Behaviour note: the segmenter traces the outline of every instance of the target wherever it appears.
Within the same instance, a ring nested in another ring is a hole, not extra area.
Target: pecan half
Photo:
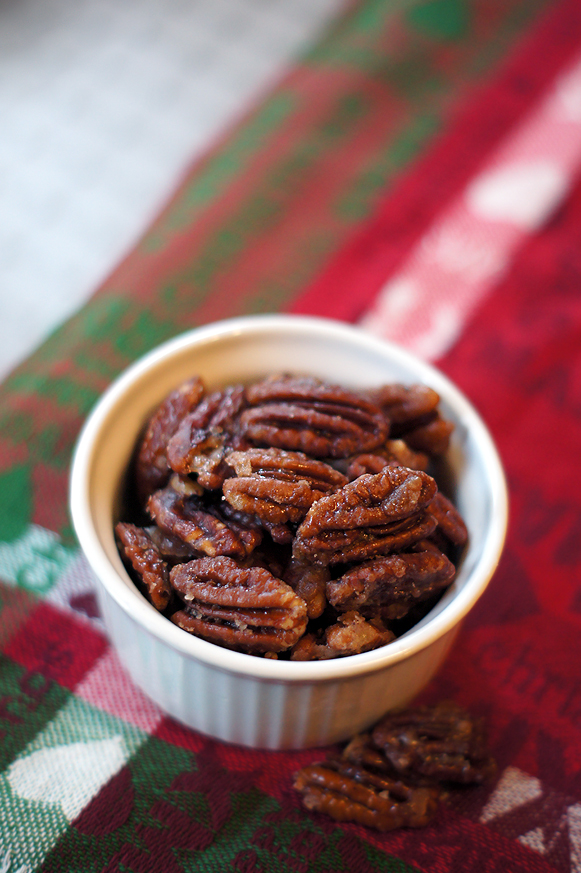
[[[396,382],[369,391],[365,394],[381,408],[391,421],[390,437],[404,437],[407,444],[414,450],[436,456],[444,453],[448,448],[450,436],[454,428],[452,423],[443,419],[438,409],[440,399],[438,393],[424,384],[403,385]]]
[[[436,522],[426,510],[437,489],[435,481],[424,472],[389,465],[376,475],[366,474],[342,487],[333,494],[322,497],[312,506],[297,531],[293,546],[293,556],[310,559],[323,564],[343,563],[365,559],[405,548],[428,535],[436,527]]]
[[[423,778],[438,782],[481,783],[494,772],[494,763],[487,749],[483,721],[471,717],[469,713],[457,704],[446,701],[432,707],[425,706],[400,712],[390,713],[376,725],[371,734],[373,745],[382,752],[392,769],[402,777]]]
[[[147,531],[133,524],[120,522],[116,525],[115,530],[122,554],[131,565],[144,587],[146,595],[155,608],[162,611],[168,606],[171,596],[168,567]]]
[[[220,488],[228,472],[224,459],[226,453],[240,442],[236,434],[237,417],[246,403],[243,386],[232,386],[223,390],[210,393],[192,412],[185,416],[167,445],[167,458],[172,469],[182,474],[196,473],[198,481],[203,487],[212,490]]]
[[[464,521],[459,511],[449,499],[438,491],[430,505],[430,512],[435,518],[438,524],[438,531],[451,543],[458,546],[464,546],[468,539],[468,532]]]
[[[400,383],[388,383],[376,389],[371,389],[365,393],[368,398],[385,411],[389,417],[392,424],[392,430],[422,417],[434,413],[441,399],[436,391],[425,385],[419,383],[408,385]]]
[[[394,634],[382,624],[379,619],[366,620],[361,614],[354,611],[339,616],[336,623],[326,628],[318,635],[306,633],[291,650],[291,660],[321,660],[357,654],[375,649],[386,644],[394,639]]]
[[[169,441],[174,434],[184,416],[200,402],[205,390],[202,380],[198,377],[194,377],[169,394],[150,419],[137,451],[135,466],[135,479],[139,498],[143,503],[147,496],[164,485],[169,477],[170,469],[167,461],[166,450]]]
[[[386,441],[383,451],[387,460],[396,462],[403,466],[413,469],[420,470],[427,470],[429,463],[429,458],[427,454],[423,452],[414,451],[403,439],[390,439]]]
[[[254,448],[243,452],[230,452],[226,458],[227,464],[234,469],[237,475],[223,482],[223,494],[228,503],[240,511],[250,513],[271,524],[284,524],[288,522],[300,522],[313,502],[325,494],[335,490],[347,482],[343,475],[322,461],[310,458],[303,453],[287,451],[275,448],[267,449]]]
[[[262,567],[243,568],[228,557],[198,559],[172,568],[170,578],[172,586],[187,607],[172,616],[172,621],[182,628],[217,644],[251,653],[280,652],[293,646],[305,631],[307,620],[306,604],[289,586]]]
[[[389,763],[385,756],[373,743],[369,732],[363,732],[352,737],[342,751],[341,756],[352,764],[357,764],[373,772],[386,774],[392,777],[397,777],[396,772]]]
[[[226,555],[239,558],[243,558],[252,552],[261,539],[260,531],[245,528],[234,520],[222,518],[217,507],[205,505],[197,495],[183,496],[170,487],[156,491],[149,499],[147,505],[148,512],[162,530],[179,538],[195,551],[209,556]]]
[[[371,772],[362,767],[343,760],[331,759],[323,762],[306,766],[297,773],[293,786],[302,796],[302,802],[307,809],[327,814],[337,821],[351,821],[382,831],[388,831],[403,827],[424,827],[431,821],[437,809],[438,790],[426,787],[413,787],[384,775]]]
[[[448,450],[452,433],[455,425],[444,419],[437,413],[429,420],[418,420],[413,427],[406,431],[404,435],[407,443],[414,450],[433,456],[441,456]]]
[[[195,551],[191,548],[182,540],[164,531],[156,525],[151,525],[145,529],[163,559],[171,565],[191,559],[195,555]]]
[[[344,457],[356,453],[369,451],[383,443],[388,435],[389,421],[379,408],[365,398],[342,387],[328,384],[314,378],[278,376],[254,384],[247,389],[247,398],[251,408],[244,410],[239,418],[242,433],[253,443],[304,452],[314,457]]]
[[[229,436],[219,429],[205,429],[191,430],[188,423],[185,419],[183,424],[169,442],[167,453],[168,462],[172,469],[182,474],[195,474],[197,480],[202,487],[209,490],[216,490],[220,488],[229,472],[224,460],[227,451],[231,448]]]
[[[326,606],[326,584],[330,577],[329,569],[322,565],[314,564],[297,559],[291,557],[283,576],[285,582],[291,586],[295,592],[306,601],[309,619],[314,619],[321,616]]]
[[[347,477],[351,481],[366,473],[378,473],[388,464],[402,466],[418,470],[427,470],[429,463],[428,454],[413,451],[401,438],[397,440],[387,440],[384,446],[375,449],[373,453],[364,453],[350,458],[346,470]]]
[[[339,578],[327,581],[326,590],[329,603],[339,610],[363,610],[366,615],[370,609],[374,614],[380,606],[383,617],[398,618],[405,614],[411,606],[430,597],[436,592],[448,586],[454,578],[456,568],[445,555],[430,550],[414,553],[402,553],[379,557],[351,569]],[[394,607],[393,614],[389,612],[389,607]]]

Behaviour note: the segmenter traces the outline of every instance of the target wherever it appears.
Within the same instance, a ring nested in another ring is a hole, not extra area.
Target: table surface
[[[581,694],[580,690],[581,544],[581,8],[576,0],[510,0],[485,4],[463,0],[361,0],[296,4],[282,3],[163,4],[82,3],[72,12],[57,0],[29,20],[30,3],[6,5],[0,66],[21,73],[0,86],[14,135],[1,148],[22,147],[31,164],[5,181],[23,211],[2,226],[2,234],[21,234],[19,246],[6,238],[6,308],[23,301],[36,327],[6,355],[0,404],[0,870],[10,873],[101,871],[425,871],[431,873],[581,872]],[[454,380],[479,410],[496,440],[509,483],[511,515],[505,554],[489,587],[464,624],[449,658],[419,700],[427,704],[450,698],[484,719],[498,772],[485,785],[450,791],[428,828],[382,833],[305,810],[291,787],[293,772],[329,751],[271,752],[230,747],[177,725],[132,685],[108,643],[95,601],[93,581],[71,530],[66,501],[71,453],[82,422],[101,392],[132,360],[182,330],[226,317],[263,312],[307,313],[345,321],[416,352]],[[224,94],[209,101],[212,120],[203,130],[197,113],[210,79]],[[199,38],[212,73],[198,80],[191,48]],[[66,192],[78,173],[95,184],[72,198]],[[90,59],[75,38],[92,33]],[[7,333],[22,334],[22,308]],[[162,118],[172,132],[153,134]],[[102,229],[117,214],[109,241]],[[66,284],[61,300],[50,290]]]
[[[246,106],[275,82],[289,64],[321,31],[343,3],[339,0],[215,0],[211,4],[178,0],[129,0],[121,5],[106,0],[28,0],[18,3],[3,3],[0,8],[0,116],[3,120],[0,147],[0,308],[0,378],[6,374],[68,316],[78,310],[149,225],[189,164],[237,119]]]

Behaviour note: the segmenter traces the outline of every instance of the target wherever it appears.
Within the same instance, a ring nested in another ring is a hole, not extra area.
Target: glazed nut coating
[[[366,620],[363,615],[353,611],[339,615],[336,623],[326,628],[320,636],[307,633],[300,639],[291,652],[291,660],[322,660],[356,654],[372,650],[385,645],[394,638],[393,632],[386,628],[379,619]]]
[[[301,795],[304,806],[310,810],[324,813],[338,821],[349,821],[364,825],[380,831],[388,831],[404,827],[424,827],[431,821],[437,809],[438,792],[432,788],[411,786],[397,780],[372,772],[343,760],[330,759],[324,762],[307,766],[295,776],[294,787]]]
[[[183,497],[170,487],[152,493],[148,501],[148,511],[159,527],[167,533],[175,536],[189,546],[193,552],[210,556],[223,555],[240,558],[247,556],[256,546],[261,538],[257,531],[247,529],[232,521],[220,518],[219,512],[215,507],[205,506],[197,495]]]
[[[178,613],[173,619],[179,626],[213,642],[252,653],[279,652],[291,647],[305,632],[307,621],[306,604],[291,588],[262,567],[243,568],[229,557],[204,558],[175,566],[170,573],[172,586],[185,605],[184,613]]]
[[[270,523],[300,522],[313,503],[325,494],[335,490],[347,481],[343,475],[324,462],[310,458],[303,453],[286,451],[278,449],[261,449],[257,448],[241,452],[230,452],[226,458],[227,464],[234,469],[237,475],[223,482],[223,496],[235,509],[252,514]]]
[[[487,747],[483,723],[454,702],[445,701],[432,706],[419,707],[389,714],[368,732],[357,734],[348,742],[339,755],[331,754],[327,760],[304,767],[295,775],[294,786],[307,809],[324,813],[340,821],[352,821],[379,830],[389,830],[401,827],[423,827],[433,819],[444,790],[448,791],[455,785],[480,784],[494,774],[496,767]]]
[[[399,615],[399,606],[405,604],[410,606],[433,595],[436,591],[449,585],[455,573],[455,568],[451,561],[441,552],[431,550],[410,553],[394,554],[377,558],[351,569],[337,579],[327,581],[326,588],[328,601],[337,609],[342,610],[358,609],[363,612],[397,605],[398,611],[394,617]]]
[[[199,403],[204,393],[204,384],[198,376],[186,382],[170,393],[160,405],[150,420],[138,448],[135,467],[136,488],[142,502],[152,491],[163,486],[169,475],[169,466],[166,453],[168,443],[178,428],[185,415]]]
[[[241,431],[252,443],[305,452],[315,458],[340,458],[356,453],[369,451],[383,443],[388,435],[389,421],[380,408],[363,397],[340,386],[329,385],[312,378],[299,378],[288,376],[278,376],[258,382],[247,389],[247,397],[250,407],[240,415]]]
[[[494,772],[494,764],[488,752],[482,720],[472,718],[466,710],[452,702],[445,701],[434,707],[421,707],[403,712],[390,714],[377,724],[371,734],[373,745],[382,752],[394,772],[406,777],[425,778],[436,782],[481,783]]]
[[[244,387],[237,385],[209,394],[188,414],[183,419],[167,444],[167,459],[170,467],[175,471],[182,474],[196,474],[199,482],[204,488],[213,489],[220,488],[228,472],[224,459],[226,452],[239,444],[237,429],[237,418],[245,403]]]
[[[157,610],[162,611],[168,606],[171,596],[171,590],[168,567],[157,546],[147,532],[133,524],[123,523],[117,523],[115,530],[121,553],[130,564],[143,584],[146,595]]]
[[[322,498],[314,504],[297,530],[294,546],[294,554],[309,557],[321,563],[334,564],[354,560],[361,560],[407,547],[435,530],[436,523],[426,510],[438,489],[435,480],[425,473],[401,467],[387,466],[377,474],[365,474],[344,486],[333,494]]]

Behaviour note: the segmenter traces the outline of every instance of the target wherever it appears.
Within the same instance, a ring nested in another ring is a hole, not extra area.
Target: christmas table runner
[[[0,386],[0,870],[4,873],[239,871],[425,871],[445,873],[456,871],[581,871],[581,183],[581,7],[571,0],[505,0],[501,2],[356,0],[268,94],[192,166],[153,225],[82,310],[64,324]],[[422,695],[422,703],[452,699],[486,721],[496,777],[470,790],[452,790],[427,828],[382,833],[306,811],[291,786],[296,769],[321,757],[322,749],[282,752],[243,749],[213,741],[172,721],[131,684],[108,643],[95,601],[93,580],[73,536],[66,506],[71,451],[85,416],[112,379],[145,351],[184,330],[225,317],[263,312],[315,314],[355,323],[436,363],[471,399],[491,429],[506,467],[512,516],[505,554],[491,584],[468,618],[444,667]]]

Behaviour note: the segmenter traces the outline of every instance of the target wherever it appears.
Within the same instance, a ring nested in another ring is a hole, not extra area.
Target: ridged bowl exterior
[[[445,657],[456,634],[456,627],[413,655],[383,670],[351,678],[314,682],[277,682],[229,672],[182,655],[159,639],[143,633],[142,629],[101,587],[100,604],[111,641],[135,684],[142,689],[167,713],[188,726],[216,739],[249,747],[271,749],[293,749],[324,745],[346,739],[376,721],[389,709],[406,705],[430,680]]]
[[[379,719],[387,710],[407,704],[430,680],[448,653],[462,620],[489,583],[503,548],[507,516],[507,495],[502,467],[488,432],[472,406],[442,374],[397,347],[372,339],[354,328],[321,319],[286,316],[259,316],[232,320],[192,331],[163,345],[127,370],[105,393],[89,417],[78,442],[71,473],[70,500],[72,517],[81,546],[95,575],[102,614],[110,639],[131,677],[164,711],[188,726],[220,740],[256,748],[283,749],[324,745],[346,739]],[[136,440],[144,422],[166,393],[197,372],[210,388],[284,371],[310,373],[332,382],[359,387],[390,381],[424,382],[440,393],[442,413],[456,424],[449,458],[456,501],[469,527],[470,541],[453,585],[427,617],[403,637],[376,651],[326,662],[295,662],[273,661],[223,649],[186,634],[154,610],[130,581],[117,552],[112,528],[119,512],[124,475]]]

